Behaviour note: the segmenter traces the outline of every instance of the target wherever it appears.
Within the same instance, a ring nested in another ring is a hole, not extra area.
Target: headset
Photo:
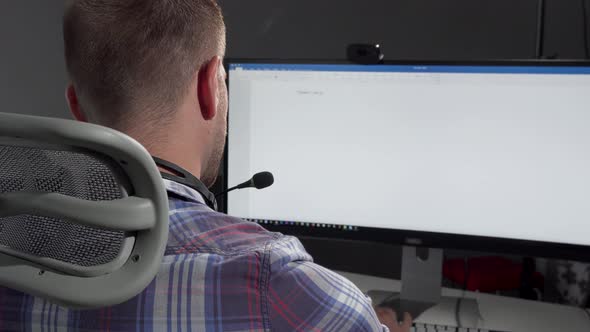
[[[168,161],[156,157],[152,157],[156,164],[158,166],[178,175],[175,175],[160,171],[162,178],[182,184],[197,191],[197,192],[201,194],[204,199],[207,206],[216,211],[218,210],[218,207],[215,195],[211,192],[203,182],[189,172],[177,165]]]

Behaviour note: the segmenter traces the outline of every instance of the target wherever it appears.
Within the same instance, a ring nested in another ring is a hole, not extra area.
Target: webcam
[[[383,63],[384,55],[382,52],[379,44],[352,44],[347,47],[347,59],[352,62],[360,64],[379,64]]]

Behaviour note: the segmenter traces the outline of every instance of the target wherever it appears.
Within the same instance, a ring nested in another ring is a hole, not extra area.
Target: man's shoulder
[[[167,249],[167,254],[204,253],[210,253],[228,256],[244,254],[255,252],[268,254],[275,248],[288,248],[293,239],[282,234],[268,231],[258,224],[215,211],[203,204],[196,202],[181,202],[177,201],[170,204],[170,231]]]
[[[315,263],[297,238],[268,231],[258,224],[217,212],[200,203],[192,202],[178,202],[170,207],[170,233],[168,247],[168,255],[175,255],[164,261],[172,265],[183,265],[186,258],[198,263],[193,271],[207,271],[203,277],[204,283],[213,280],[221,280],[220,284],[232,285],[234,289],[251,289],[252,294],[259,292],[259,302],[237,301],[227,298],[224,303],[232,306],[234,311],[249,312],[254,302],[263,322],[270,325],[272,330],[303,330],[382,331],[382,327],[376,316],[369,299],[351,282],[338,274]],[[167,267],[164,272],[175,270]],[[199,278],[191,278],[193,284]],[[241,282],[245,284],[236,288]]]
[[[296,237],[283,235],[281,233],[281,236],[271,243],[269,255],[270,255],[270,259],[271,273],[277,273],[284,272],[284,269],[290,269],[289,265],[292,263],[313,262],[312,257],[308,254],[303,245]]]

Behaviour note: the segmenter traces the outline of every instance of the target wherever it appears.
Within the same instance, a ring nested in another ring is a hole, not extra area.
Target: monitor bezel
[[[447,249],[468,250],[480,252],[559,259],[563,259],[590,262],[590,246],[528,240],[445,233],[366,227],[357,227],[353,230],[308,225],[301,226],[278,222],[263,225],[267,230],[295,236],[383,243],[388,244]],[[395,65],[436,66],[485,66],[544,67],[590,67],[590,60],[562,60],[513,59],[509,60],[391,60],[378,64],[362,65],[366,66]],[[345,60],[281,59],[226,58],[224,64],[227,74],[227,84],[229,89],[230,64],[240,63],[249,64],[319,64],[356,65],[357,63]],[[228,188],[227,178],[228,170],[228,150],[227,140],[222,165],[222,185],[224,189]],[[227,213],[228,196],[224,195],[220,201],[221,212]],[[228,120],[231,115],[231,109],[228,113]],[[228,125],[228,139],[230,134]]]

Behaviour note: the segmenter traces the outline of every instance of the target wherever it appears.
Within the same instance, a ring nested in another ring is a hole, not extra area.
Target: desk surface
[[[478,300],[480,312],[483,319],[479,324],[480,328],[490,329],[511,332],[556,332],[560,331],[575,332],[590,332],[590,317],[582,309],[578,308],[553,304],[472,292],[465,292],[464,297],[469,298],[474,298]],[[337,272],[356,284],[359,289],[365,293],[371,290],[377,290],[399,292],[401,285],[401,281],[345,272]],[[422,323],[437,323],[456,326],[454,311],[437,306],[423,313],[416,321]],[[443,296],[463,296],[462,290],[443,289]]]

